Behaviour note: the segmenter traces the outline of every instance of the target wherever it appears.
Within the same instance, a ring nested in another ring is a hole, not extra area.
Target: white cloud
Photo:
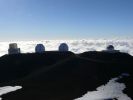
[[[65,42],[69,45],[70,52],[71,51],[75,53],[81,53],[87,51],[93,51],[95,50],[100,51],[106,49],[107,45],[111,44],[114,45],[115,49],[120,50],[122,52],[126,52],[132,55],[133,55],[133,41],[132,39],[128,40],[118,40],[114,39],[110,40],[100,39],[98,40],[93,39],[89,40],[52,40],[36,41],[20,41],[15,43],[18,43],[18,47],[20,47],[22,52],[23,53],[32,52],[36,51],[34,50],[36,45],[36,44],[41,43],[43,43],[45,45],[46,51],[54,50],[58,50],[58,47],[60,43]],[[8,53],[8,46],[10,42],[0,42],[0,56],[1,56]]]

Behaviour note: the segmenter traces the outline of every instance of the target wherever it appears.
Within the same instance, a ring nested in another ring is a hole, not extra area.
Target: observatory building
[[[9,44],[8,54],[16,54],[20,53],[20,48],[17,47],[17,43],[13,43]]]
[[[114,51],[114,46],[113,45],[109,45],[108,47],[107,45],[107,51]]]
[[[115,50],[114,46],[112,45],[108,45],[105,51],[104,49],[103,52],[107,52],[112,53],[121,52],[119,50]]]
[[[37,44],[35,48],[35,52],[37,53],[41,53],[45,51],[45,48],[43,44]]]
[[[60,43],[59,50],[60,51],[68,51],[69,49],[68,45],[66,43],[62,43],[61,45]]]

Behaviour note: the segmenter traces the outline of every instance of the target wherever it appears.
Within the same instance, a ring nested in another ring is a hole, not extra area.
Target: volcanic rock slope
[[[133,57],[128,54],[124,53],[116,53],[98,52],[92,51],[94,52],[86,52],[79,54],[75,54],[71,52],[58,52],[54,51],[54,52],[50,51],[52,52],[36,53],[25,54],[11,55],[6,55],[0,58],[0,86],[15,85],[19,85],[23,87],[21,90],[7,94],[3,95],[3,100],[72,100],[76,98],[80,97],[89,91],[93,91],[94,90],[99,86],[104,84],[109,81],[110,78],[116,77],[123,73],[127,73],[131,76],[127,78],[119,81],[125,83],[127,87],[124,92],[125,93],[130,97],[133,98],[133,77],[132,79],[133,71]]]

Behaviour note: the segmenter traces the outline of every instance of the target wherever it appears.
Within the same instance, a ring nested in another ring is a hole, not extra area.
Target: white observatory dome
[[[45,48],[43,44],[37,44],[35,48],[35,52],[37,53],[41,53],[45,51]]]
[[[9,44],[8,54],[19,54],[20,52],[20,48],[17,47],[17,43],[13,43]]]
[[[60,43],[59,50],[60,51],[68,51],[69,49],[68,45],[66,43],[62,43],[61,45]]]

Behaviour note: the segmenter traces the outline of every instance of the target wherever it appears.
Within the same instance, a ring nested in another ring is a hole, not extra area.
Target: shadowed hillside
[[[11,55],[7,55],[0,58],[1,73],[0,74],[1,86],[10,85],[20,85],[23,87],[22,89],[12,93],[7,94],[3,96],[5,98],[2,100],[45,100],[43,99],[50,100],[72,100],[76,98],[80,97],[89,91],[95,90],[98,86],[105,84],[110,78],[118,76],[122,73],[128,73],[131,75],[128,79],[124,80],[120,80],[126,84],[127,88],[125,91],[129,96],[133,98],[132,94],[133,90],[132,86],[133,82],[132,76],[133,74],[132,70],[133,64],[133,57],[127,54],[123,53],[118,53],[96,52],[88,52],[80,54],[74,54],[70,52],[46,52],[42,54],[29,54]]]
[[[36,53],[22,54],[6,55],[1,57],[0,60],[0,83],[4,82],[8,82],[8,81],[17,79],[23,77],[27,75],[33,71],[37,70],[43,67],[43,68],[47,68],[46,67],[54,64],[58,62],[71,56],[73,56],[75,55],[71,52],[57,52],[52,51],[52,52]]]

